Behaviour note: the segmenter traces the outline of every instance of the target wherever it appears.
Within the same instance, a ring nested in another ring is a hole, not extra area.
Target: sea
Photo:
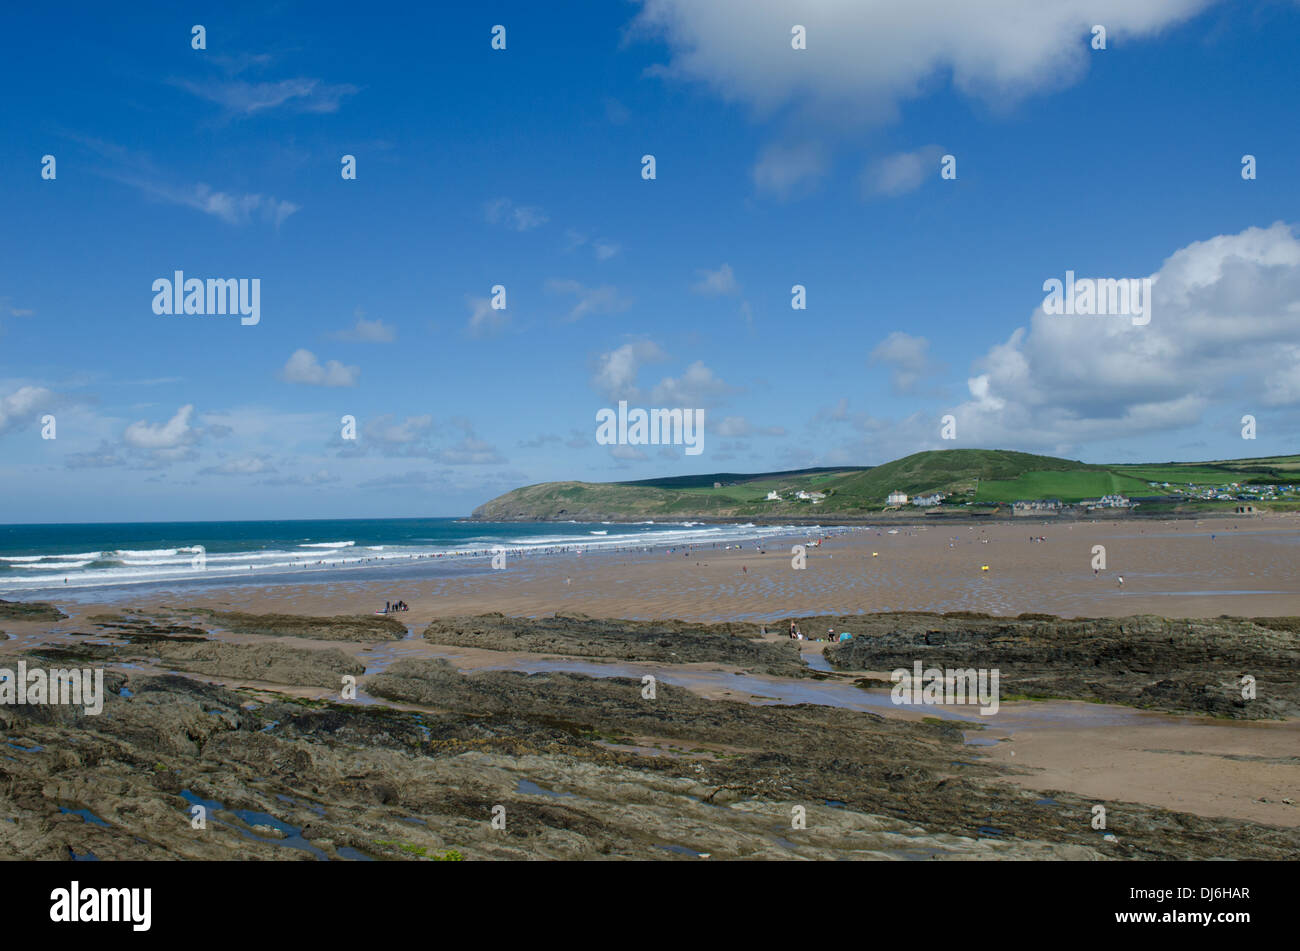
[[[55,591],[67,594],[115,588],[166,587],[221,584],[303,583],[374,577],[417,577],[488,569],[494,554],[510,559],[558,554],[580,554],[682,547],[720,547],[761,543],[762,539],[820,532],[820,528],[743,524],[706,524],[697,522],[583,523],[578,522],[496,523],[453,518],[380,519],[0,525],[0,597],[29,597]]]

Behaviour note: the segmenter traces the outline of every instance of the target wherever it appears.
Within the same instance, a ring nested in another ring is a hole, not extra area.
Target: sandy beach
[[[1155,614],[1166,617],[1285,616],[1300,614],[1300,517],[1257,517],[1236,519],[1049,522],[1029,519],[977,525],[928,525],[855,531],[807,548],[806,569],[792,569],[791,546],[818,541],[810,532],[758,547],[578,556],[558,555],[508,561],[505,571],[484,570],[464,576],[395,583],[359,580],[327,584],[249,585],[180,591],[130,599],[161,604],[181,596],[188,605],[326,615],[382,610],[386,601],[405,600],[412,608],[400,618],[411,625],[436,617],[493,611],[526,617],[573,611],[601,617],[763,622],[796,616],[918,610],[1103,617]],[[1093,574],[1094,547],[1105,547],[1106,569]]]
[[[588,699],[579,683],[638,682],[647,675],[710,704],[828,711],[820,716],[872,714],[907,731],[944,721],[962,730],[953,770],[996,770],[980,782],[991,802],[1015,803],[1028,790],[1041,808],[1106,806],[1115,835],[1153,835],[1161,809],[1214,822],[1253,823],[1276,830],[1300,828],[1295,792],[1300,786],[1300,719],[1238,720],[1077,700],[1007,700],[988,718],[960,706],[912,708],[892,704],[888,688],[863,689],[860,679],[887,680],[889,671],[832,667],[823,640],[789,641],[782,620],[801,617],[811,638],[832,614],[850,632],[856,616],[909,611],[1131,618],[1135,615],[1200,618],[1300,615],[1300,580],[1293,568],[1300,532],[1296,519],[1231,520],[1022,523],[865,530],[824,539],[804,534],[757,547],[520,558],[503,569],[390,584],[371,581],[246,585],[126,593],[104,603],[60,602],[61,621],[8,619],[0,653],[7,664],[23,657],[98,658],[133,690],[153,676],[176,673],[280,709],[283,702],[337,704],[339,672],[357,674],[360,704],[418,718],[449,715],[428,681],[444,662],[471,684],[502,676],[574,677],[575,702]],[[513,618],[676,619],[670,640],[591,653],[623,622],[554,619],[559,630],[595,625],[595,641],[470,639],[473,615]],[[731,747],[727,730],[681,738],[682,725],[669,721],[599,742],[619,755],[693,757],[758,755],[760,747]],[[336,633],[347,615],[384,634]],[[376,618],[373,609],[400,598],[411,610]],[[927,851],[953,858],[967,847],[927,842]],[[790,546],[807,545],[807,568],[792,568]],[[696,637],[712,646],[713,660],[691,657]],[[1095,545],[1105,546],[1107,567],[1093,574]],[[733,647],[769,660],[725,659]],[[299,617],[292,634],[277,616]],[[1010,804],[1004,823],[1024,821]],[[432,635],[440,618],[447,634]]]

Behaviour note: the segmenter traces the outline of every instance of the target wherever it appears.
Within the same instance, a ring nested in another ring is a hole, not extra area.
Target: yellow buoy
[[[981,571],[986,571],[990,570],[988,565],[984,565],[982,566],[981,567]]]
[[[872,552],[872,557],[877,557],[878,555],[878,553],[876,552]]]

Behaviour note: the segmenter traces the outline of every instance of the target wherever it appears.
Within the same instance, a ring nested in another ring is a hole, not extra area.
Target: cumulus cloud
[[[639,398],[637,378],[642,366],[647,363],[660,361],[666,358],[662,350],[651,341],[644,340],[627,343],[598,357],[596,369],[591,382],[594,389],[611,400],[626,399],[630,400]]]
[[[355,385],[359,374],[359,367],[347,366],[336,360],[331,360],[322,366],[315,354],[305,349],[299,349],[293,353],[281,371],[281,378],[287,382],[332,387],[346,387]]]
[[[1028,324],[987,350],[967,383],[969,398],[954,410],[961,438],[982,445],[1032,446],[1060,451],[1099,439],[1155,433],[1199,424],[1207,408],[1222,400],[1247,407],[1300,406],[1300,243],[1290,227],[1280,222],[1192,243],[1168,257],[1153,278],[1150,323],[1136,327],[1128,317],[1048,315],[1039,305]]]
[[[653,389],[652,400],[658,405],[694,408],[707,407],[716,404],[738,389],[720,380],[702,361],[696,361],[686,368],[682,375],[676,378],[666,377]]]
[[[879,120],[893,117],[900,102],[920,97],[944,79],[962,93],[998,104],[1074,83],[1087,70],[1091,25],[1105,23],[1110,41],[1148,37],[1197,14],[1214,0],[1052,0],[983,0],[911,0],[906,4],[865,3],[860,0],[826,0],[792,9],[788,0],[644,0],[632,31],[665,39],[671,55],[657,71],[664,76],[703,82],[725,99],[747,104],[760,113],[771,113],[789,104],[837,120]],[[807,27],[807,51],[790,49],[790,30],[795,22]]]
[[[194,409],[193,403],[182,406],[166,423],[152,424],[145,421],[138,421],[129,425],[124,432],[124,440],[127,445],[136,449],[151,450],[169,450],[178,448],[193,441],[197,436],[197,432],[190,424]]]
[[[23,386],[12,393],[0,399],[0,435],[28,424],[36,422],[40,414],[51,406],[56,394],[43,387]]]

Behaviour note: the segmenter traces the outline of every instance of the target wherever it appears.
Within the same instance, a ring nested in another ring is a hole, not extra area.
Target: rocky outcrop
[[[1003,699],[1055,697],[1106,702],[1176,712],[1202,713],[1241,719],[1300,717],[1300,634],[1295,618],[1253,619],[1233,618],[1174,620],[1151,616],[1063,619],[1045,615],[1002,617],[974,614],[899,613],[804,620],[810,630],[828,626],[854,632],[852,640],[828,646],[824,653],[831,666],[841,670],[911,670],[918,660],[925,668],[998,668]]]
[[[731,665],[748,670],[782,676],[802,676],[806,671],[796,646],[789,642],[775,643],[759,639],[758,624],[694,624],[672,620],[642,622],[636,621],[596,619],[581,615],[562,615],[533,619],[492,614],[469,617],[453,617],[433,620],[422,635],[430,643],[496,650],[675,664],[708,662]]]

